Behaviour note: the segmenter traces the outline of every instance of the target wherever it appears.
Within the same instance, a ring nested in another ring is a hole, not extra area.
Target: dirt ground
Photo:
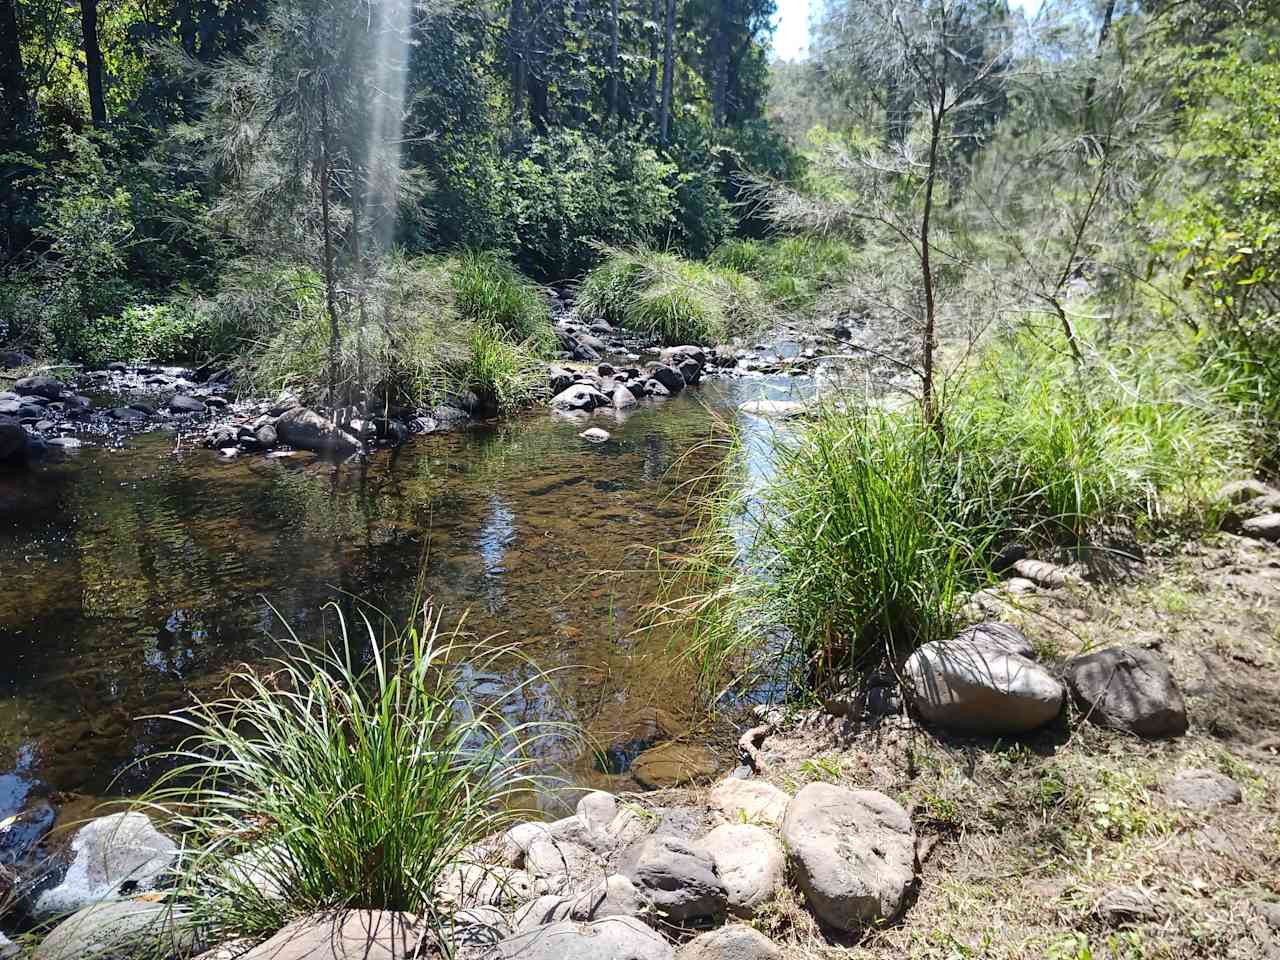
[[[785,900],[754,922],[795,957],[923,958],[1047,958],[1053,960],[1280,957],[1280,547],[1221,534],[1127,566],[1123,578],[1003,597],[987,615],[1019,625],[1045,662],[1058,662],[1090,649],[1119,644],[1155,646],[1167,657],[1186,698],[1191,729],[1175,741],[1144,741],[1086,723],[1072,706],[1054,726],[1032,737],[997,740],[946,738],[898,717],[873,726],[822,716],[795,717],[762,745],[770,778],[791,792],[814,780],[883,791],[911,810],[921,838],[922,869],[915,899],[901,920],[846,943],[826,937],[798,902]],[[1243,790],[1243,803],[1200,814],[1166,800],[1161,787],[1184,768],[1211,768],[1232,777]]]

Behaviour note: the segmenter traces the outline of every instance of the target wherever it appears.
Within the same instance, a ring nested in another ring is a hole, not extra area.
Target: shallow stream
[[[360,597],[399,619],[410,613],[421,571],[424,594],[479,637],[499,634],[544,669],[561,667],[558,701],[536,686],[514,709],[528,719],[573,715],[610,751],[555,759],[576,781],[625,789],[632,749],[653,733],[655,708],[678,720],[692,713],[696,698],[668,653],[666,636],[632,631],[657,586],[649,549],[682,535],[686,505],[679,481],[714,467],[720,454],[704,446],[717,415],[737,418],[748,433],[769,431],[769,424],[734,412],[743,399],[798,397],[806,381],[753,379],[706,382],[669,401],[590,420],[613,435],[597,446],[577,437],[587,424],[536,410],[514,420],[414,439],[401,449],[376,452],[367,464],[336,466],[310,455],[222,457],[216,452],[177,444],[174,432],[140,433],[119,449],[85,446],[67,459],[0,476],[0,556],[7,558],[0,616],[0,820],[36,796],[51,794],[57,807],[139,792],[157,772],[136,761],[176,740],[173,723],[144,718],[213,694],[232,669],[274,657],[286,621],[302,638],[317,639],[336,622],[325,602]],[[527,668],[514,662],[508,675],[478,679],[498,690],[513,684]]]

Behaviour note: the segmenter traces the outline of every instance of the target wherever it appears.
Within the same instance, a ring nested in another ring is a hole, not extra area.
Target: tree
[[[664,35],[662,86],[659,126],[659,141],[661,145],[667,146],[673,90],[675,59],[675,32],[676,0],[666,0]]]
[[[4,109],[3,124],[11,130],[19,128],[27,113],[28,95],[20,45],[16,12],[16,0],[0,0],[0,94]]]

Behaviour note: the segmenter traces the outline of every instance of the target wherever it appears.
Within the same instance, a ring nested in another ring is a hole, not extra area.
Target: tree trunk
[[[658,119],[657,85],[659,49],[658,29],[663,15],[662,0],[652,0],[650,10],[653,28],[650,34],[649,59],[649,70],[646,103],[650,121],[656,124]]]
[[[618,0],[610,0],[610,21],[609,25],[610,39],[608,92],[608,102],[606,119],[610,120],[618,115],[618,102],[619,36],[619,5]]]
[[[324,273],[330,337],[328,363],[328,399],[332,409],[337,404],[337,365],[340,334],[338,316],[333,244],[329,197],[331,186],[331,164],[329,150],[330,135],[328,120],[326,94],[321,93],[321,145],[319,180],[322,220]]]
[[[97,0],[80,0],[83,51],[85,55],[87,86],[92,124],[100,129],[105,127],[107,121],[103,85],[103,66],[98,34],[98,19]]]
[[[513,134],[519,136],[519,130],[525,119],[525,96],[527,84],[527,68],[528,50],[524,0],[513,0],[511,8],[509,27],[509,39],[511,54],[512,88],[512,116]]]
[[[21,54],[16,13],[16,0],[0,0],[0,93],[3,97],[4,115],[3,124],[15,130],[19,128],[27,113],[28,96]]]
[[[664,37],[664,54],[659,131],[659,141],[662,146],[667,145],[673,88],[674,62],[674,43],[676,0],[665,0],[666,6]]]
[[[712,51],[712,114],[713,126],[718,128],[723,126],[725,120],[729,65],[731,0],[719,0],[715,22],[713,26]]]
[[[925,304],[925,320],[922,346],[923,350],[922,405],[925,422],[936,434],[940,443],[945,439],[942,411],[937,403],[934,379],[934,356],[936,349],[936,311],[935,292],[931,266],[930,243],[930,232],[934,187],[937,175],[939,147],[942,139],[945,108],[945,84],[937,105],[931,105],[930,143],[920,231],[920,257]]]
[[[1100,64],[1104,45],[1109,34],[1113,19],[1117,0],[1107,0],[1100,29],[1095,56],[1095,66]],[[1084,97],[1084,111],[1087,128],[1092,129],[1093,100],[1096,92],[1097,77],[1096,72],[1089,76],[1086,82]]]

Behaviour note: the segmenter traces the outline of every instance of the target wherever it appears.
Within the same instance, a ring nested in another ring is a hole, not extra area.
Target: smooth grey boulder
[[[206,412],[207,408],[206,404],[198,398],[182,394],[175,394],[168,402],[167,408],[170,413],[179,414],[197,414]]]
[[[540,837],[532,842],[525,854],[524,867],[529,874],[546,882],[552,892],[564,893],[577,892],[592,886],[604,879],[606,872],[605,862],[585,845],[575,842]]]
[[[157,830],[146,815],[138,812],[127,812],[94,819],[78,830],[69,844],[69,862],[65,874],[56,885],[42,892],[36,900],[32,911],[38,918],[70,913],[97,902],[152,889],[175,859],[177,848],[172,840]]]
[[[492,955],[496,960],[672,960],[674,954],[671,946],[661,935],[637,919],[630,917],[610,917],[583,925],[569,920],[549,924],[515,936],[497,944]]]
[[[193,929],[183,922],[186,915],[169,904],[134,900],[127,900],[95,904],[81,909],[54,927],[33,953],[32,960],[129,960],[141,956],[187,956],[198,948]]]
[[[1063,687],[1052,675],[1022,652],[1030,649],[1016,629],[1002,625],[985,624],[960,634],[955,640],[926,643],[913,653],[904,666],[905,691],[912,706],[924,720],[958,732],[996,735],[1026,733],[1053,720],[1060,711],[1064,696]]]
[[[795,876],[809,906],[820,921],[837,930],[853,932],[867,925],[896,918],[903,909],[909,889],[915,880],[915,834],[907,812],[891,798],[874,791],[852,791],[829,784],[813,783],[803,788],[789,804],[781,832]]]
[[[775,943],[758,931],[744,924],[731,924],[700,935],[681,947],[677,954],[678,960],[781,960],[782,952]]]
[[[1220,772],[1204,769],[1192,768],[1180,771],[1164,787],[1163,793],[1170,801],[1182,804],[1193,810],[1204,811],[1224,806],[1242,803],[1243,796],[1240,786],[1233,780]]]
[[[471,863],[458,863],[444,870],[437,879],[434,890],[438,901],[462,909],[493,906],[508,906],[529,900],[548,892],[547,882],[525,871],[512,868]]]
[[[1072,659],[1065,666],[1066,681],[1079,707],[1089,720],[1099,725],[1150,738],[1180,736],[1186,732],[1188,725],[1183,696],[1162,656],[1149,649],[1137,647],[1112,647]]]
[[[673,395],[683,390],[686,385],[686,380],[682,373],[674,367],[663,364],[658,364],[651,367],[648,372],[649,379],[655,380],[663,386],[669,394]]]
[[[271,938],[243,954],[239,960],[410,960],[419,956],[428,934],[426,925],[413,915],[394,911],[370,910],[351,910],[308,916],[288,925]]]
[[[1270,542],[1280,541],[1280,513],[1268,513],[1258,516],[1250,517],[1242,521],[1240,525],[1240,532],[1246,536]]]
[[[626,862],[621,871],[643,895],[650,899],[663,919],[673,922],[722,916],[728,907],[728,892],[717,872],[714,860],[705,850],[676,837],[665,835],[654,835],[642,840],[631,856],[625,857]]]
[[[577,435],[583,439],[593,443],[602,443],[606,442],[610,439],[610,435],[606,430],[596,427],[591,427]]]
[[[58,400],[67,390],[67,386],[59,380],[43,375],[36,375],[16,380],[13,389],[19,394],[29,394],[45,398],[49,400]]]
[[[714,861],[717,872],[726,889],[729,913],[749,919],[759,908],[772,901],[784,885],[786,869],[785,855],[780,842],[768,831],[752,824],[725,824],[714,829],[698,842]]]
[[[598,390],[590,385],[579,383],[571,386],[557,394],[549,403],[553,408],[561,410],[590,410],[607,405],[610,401]]]
[[[477,907],[471,909],[458,911],[451,915],[442,932],[454,951],[452,956],[458,957],[461,951],[482,952],[511,935],[513,931],[502,912],[495,907]]]
[[[790,796],[779,788],[763,780],[748,780],[732,777],[718,782],[710,791],[708,799],[710,806],[731,822],[754,822],[776,827],[782,822]]]
[[[357,442],[332,421],[307,408],[296,407],[280,415],[275,422],[275,428],[280,441],[298,449],[342,455],[349,454],[357,449]]]
[[[695,345],[680,345],[661,349],[660,356],[662,363],[678,367],[679,363],[687,359],[691,359],[700,367],[705,366],[707,361],[707,353],[703,348]]]
[[[519,908],[514,915],[514,928],[519,932],[567,919],[579,922],[586,922],[612,916],[629,916],[641,918],[651,915],[654,909],[652,902],[638,890],[627,877],[614,873],[598,884],[574,896],[556,895],[545,895]]]

